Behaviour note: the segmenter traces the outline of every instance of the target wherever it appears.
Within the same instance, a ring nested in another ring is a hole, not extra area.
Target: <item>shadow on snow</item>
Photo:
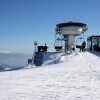
[[[91,53],[99,57],[100,57],[100,52],[98,51],[88,51]]]

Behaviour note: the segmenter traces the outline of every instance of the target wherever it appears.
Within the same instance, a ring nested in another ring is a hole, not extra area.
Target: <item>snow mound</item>
[[[67,62],[71,61],[71,62],[75,60],[79,60],[82,56],[80,53],[76,52],[48,52],[44,54],[44,61],[43,66],[48,65],[56,64],[64,62]]]
[[[34,65],[29,64],[23,67],[26,69],[29,69],[37,67]]]

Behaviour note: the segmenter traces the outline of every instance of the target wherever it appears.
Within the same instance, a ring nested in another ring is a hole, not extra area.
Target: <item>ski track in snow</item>
[[[1,72],[0,75],[0,100],[100,100],[100,57],[88,52],[84,52],[86,53],[74,53],[67,55],[57,55],[51,56],[51,60],[49,59],[44,63],[47,65],[44,65],[41,67],[24,70],[13,71],[7,72]],[[58,58],[60,63],[48,65],[47,64],[54,63],[56,62],[52,60],[55,58],[57,62],[57,60]],[[56,58],[54,57],[57,56]]]

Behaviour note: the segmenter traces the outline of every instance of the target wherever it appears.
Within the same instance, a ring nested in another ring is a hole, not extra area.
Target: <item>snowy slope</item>
[[[100,57],[98,53],[97,54],[88,53],[90,52],[80,53],[75,52],[70,54],[59,53],[61,54],[56,54],[45,56],[45,61],[42,67],[37,67],[30,69],[14,71],[6,72],[1,72],[0,75],[0,100],[100,100]]]

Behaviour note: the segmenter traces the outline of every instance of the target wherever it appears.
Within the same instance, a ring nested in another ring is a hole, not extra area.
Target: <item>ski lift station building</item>
[[[83,23],[75,22],[69,22],[65,23],[61,23],[56,25],[56,35],[59,35],[60,37],[61,42],[63,39],[65,42],[65,50],[71,50],[73,45],[74,47],[75,45],[75,37],[80,35],[84,33],[87,29],[87,25]],[[58,40],[57,36],[56,39],[57,40]]]
[[[97,50],[95,51],[100,51],[100,35],[93,35],[87,38],[87,47],[90,51]]]

